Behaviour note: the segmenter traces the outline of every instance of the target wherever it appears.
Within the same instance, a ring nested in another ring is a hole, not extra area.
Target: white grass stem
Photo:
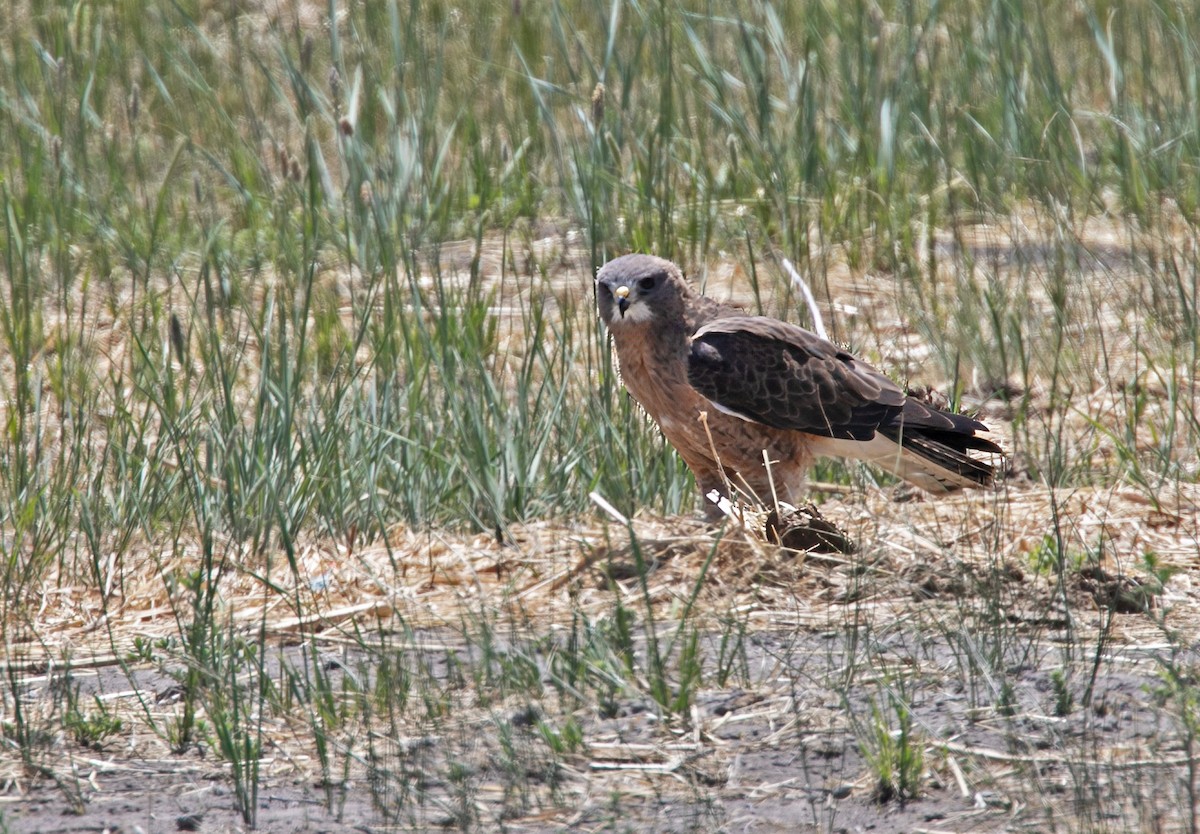
[[[807,283],[787,258],[782,258],[781,264],[790,277],[793,284],[797,286],[804,297],[812,319],[814,332],[822,338],[828,340],[828,336],[824,326],[822,317],[815,298]]]
[[[589,495],[590,500],[613,519],[620,524],[627,526],[631,525],[629,519],[617,509],[601,495],[596,491],[591,491]]]

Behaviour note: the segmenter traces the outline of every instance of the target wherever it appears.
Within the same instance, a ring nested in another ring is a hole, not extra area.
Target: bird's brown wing
[[[693,387],[721,410],[776,428],[798,430],[826,437],[871,440],[880,424],[889,425],[905,408],[906,394],[882,374],[809,331],[775,319],[752,316],[729,316],[708,323],[694,333],[688,364],[688,380]]]

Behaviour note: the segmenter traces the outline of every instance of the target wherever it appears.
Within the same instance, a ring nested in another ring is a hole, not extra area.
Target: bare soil
[[[286,715],[268,719],[257,802],[259,830],[322,832],[415,830],[538,831],[897,831],[1186,830],[1191,824],[1198,753],[1189,741],[1184,707],[1164,690],[1164,669],[1200,669],[1195,652],[1195,510],[1176,505],[1167,529],[1145,523],[1162,511],[1114,490],[1072,499],[1105,506],[1113,564],[1061,576],[1039,569],[1013,523],[999,554],[979,534],[944,542],[936,516],[954,512],[939,503],[898,503],[877,492],[827,501],[825,514],[846,522],[862,547],[853,555],[805,556],[726,532],[700,594],[702,677],[690,704],[670,715],[647,696],[616,686],[611,698],[565,699],[550,686],[489,696],[480,644],[446,623],[397,632],[397,617],[409,624],[444,609],[503,611],[504,636],[493,635],[493,656],[527,659],[548,681],[552,657],[568,645],[569,610],[592,612],[599,623],[619,595],[634,612],[642,592],[633,578],[625,531],[531,529],[525,543],[439,537],[412,564],[433,572],[385,615],[366,592],[354,597],[364,615],[342,618],[348,599],[330,600],[318,640],[324,672],[374,682],[379,655],[346,638],[348,625],[380,629],[356,634],[420,665],[435,685],[462,678],[461,695],[439,719],[392,733],[345,732],[343,744],[354,749],[331,779],[322,777],[312,743]],[[95,669],[82,664],[71,675],[84,699],[96,695],[122,712],[123,730],[92,750],[65,736],[49,740],[32,766],[9,758],[0,814],[10,832],[243,831],[229,768],[203,741],[175,754],[138,711],[162,717],[177,708],[179,672],[165,665],[106,663],[97,646]],[[669,615],[698,578],[714,539],[698,521],[650,519],[634,523],[653,565],[650,590],[663,644],[677,624]],[[904,704],[923,761],[915,797],[884,796],[869,755],[881,728],[894,739],[899,728],[898,704]],[[1142,580],[1117,545],[1150,547],[1152,536],[1179,572],[1160,590],[1133,595]],[[280,619],[270,647],[272,678],[311,663],[292,623]],[[30,714],[52,703],[63,674],[29,664],[23,685]],[[363,553],[323,573],[333,587],[364,589],[373,554]],[[504,569],[474,570],[472,583],[437,576],[436,560],[472,554]],[[581,745],[550,757],[538,725],[562,727],[571,718],[581,730]],[[953,499],[959,515],[978,520],[997,499],[979,495]],[[1036,506],[1045,497],[1012,489],[1005,507]],[[636,669],[647,670],[645,629],[637,634]],[[547,561],[545,541],[556,536],[572,545]],[[362,768],[365,739],[373,739],[377,772]]]

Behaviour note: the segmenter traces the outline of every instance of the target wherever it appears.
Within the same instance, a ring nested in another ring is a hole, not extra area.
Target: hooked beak
[[[631,289],[627,286],[620,286],[614,290],[614,295],[617,300],[617,305],[620,313],[623,318],[630,304],[629,297]]]

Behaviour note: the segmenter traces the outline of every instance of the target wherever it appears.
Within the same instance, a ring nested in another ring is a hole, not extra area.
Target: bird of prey
[[[817,456],[828,456],[865,461],[935,494],[993,483],[994,467],[969,451],[1002,454],[1002,449],[986,437],[987,426],[969,417],[940,410],[916,400],[880,372],[812,332],[774,318],[751,315],[695,293],[674,263],[653,256],[634,254],[615,258],[600,269],[595,280],[598,312],[614,341],[621,379],[693,472],[703,495],[715,492],[732,499],[739,492],[765,505],[777,500],[799,505],[806,471]]]

